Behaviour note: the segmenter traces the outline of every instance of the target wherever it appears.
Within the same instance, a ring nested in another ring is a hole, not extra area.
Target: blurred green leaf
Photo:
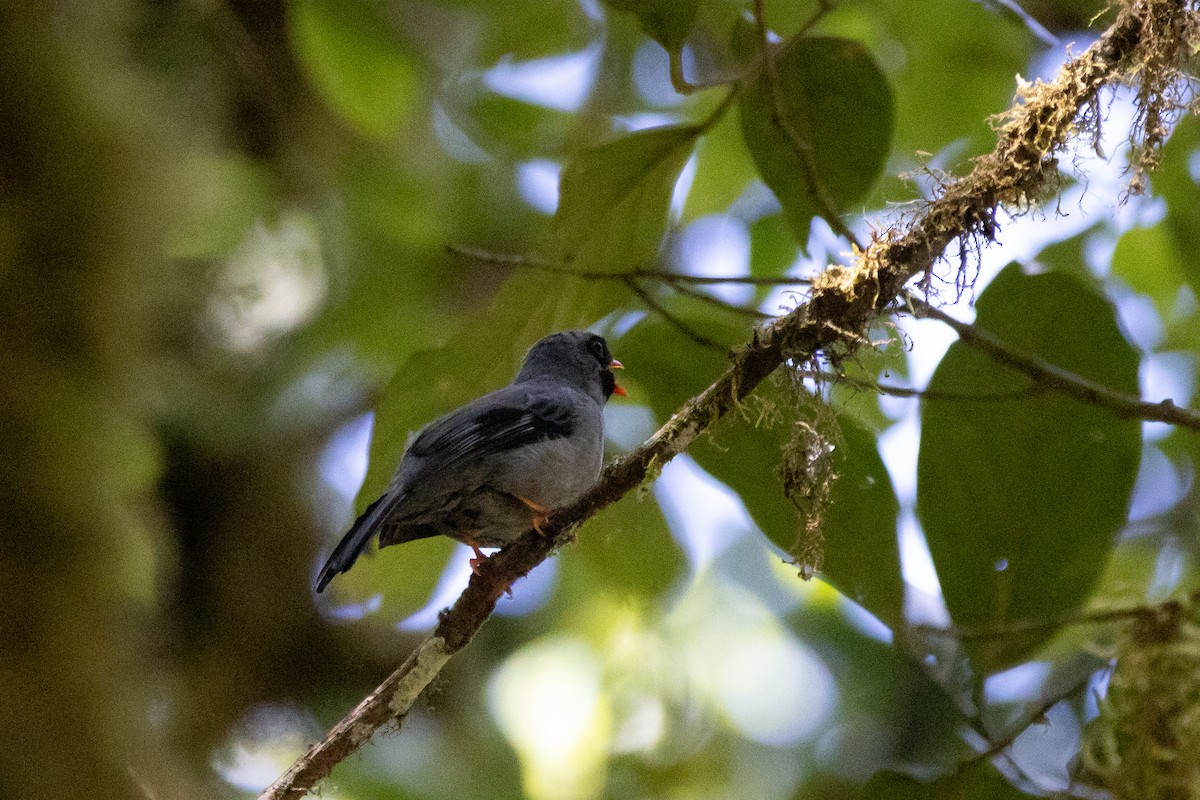
[[[469,53],[472,58],[462,66],[464,70],[480,66],[488,67],[499,61],[525,61],[539,58],[561,56],[596,34],[596,23],[579,3],[547,3],[542,0],[506,0],[502,4],[491,0],[451,0],[446,6],[468,9],[468,14],[451,22],[440,16],[438,5],[426,4],[418,7],[416,24],[426,26],[426,36],[441,50],[451,51],[451,56]],[[465,41],[446,42],[447,29],[464,36]]]
[[[396,133],[416,108],[419,76],[392,24],[375,5],[359,0],[295,0],[290,9],[290,29],[297,59],[329,105],[360,133],[373,138],[385,139]]]
[[[604,0],[605,4],[620,11],[635,14],[644,32],[669,51],[678,51],[692,30],[699,5],[699,0]]]
[[[786,43],[774,54],[778,83],[775,89],[782,109],[783,120],[811,149],[812,178],[824,187],[840,212],[854,212],[879,177],[890,151],[894,114],[892,89],[870,53],[857,41],[839,38],[799,36]],[[793,142],[776,120],[766,70],[742,91],[740,105],[743,137],[761,176],[779,200],[798,243],[806,243],[812,218],[820,213],[806,170]]]
[[[1120,236],[1112,260],[1112,271],[1124,279],[1134,290],[1147,295],[1153,300],[1156,308],[1164,320],[1168,318],[1178,295],[1183,278],[1182,261],[1176,248],[1176,242],[1167,227],[1162,224],[1147,228],[1132,228]]]
[[[482,86],[459,87],[459,93],[469,96],[453,98],[445,104],[447,111],[458,125],[484,150],[508,162],[534,157],[550,152],[568,136],[573,118],[570,114],[497,94]]]
[[[1054,271],[1070,275],[1086,282],[1095,280],[1086,262],[1085,249],[1090,238],[1096,233],[1098,227],[1094,226],[1073,236],[1050,244],[1039,251],[1035,258],[1037,264]]]
[[[845,443],[833,459],[840,478],[834,483],[822,526],[825,543],[825,563],[819,576],[890,626],[902,622],[903,590],[896,533],[898,503],[871,436],[844,417],[838,421]],[[786,496],[777,470],[790,432],[784,424],[752,426],[743,421],[735,426],[722,426],[714,436],[696,443],[689,452],[701,466],[738,493],[758,527],[778,547],[786,553],[794,547],[800,523],[795,506]],[[796,402],[781,396],[786,389],[760,387],[759,391],[770,405]]]
[[[967,765],[953,774],[942,777],[930,783],[925,783],[905,774],[887,770],[876,773],[863,788],[859,800],[1020,800],[1033,797],[1017,789],[986,760]]]
[[[665,229],[673,191],[680,172],[690,156],[700,129],[694,126],[667,126],[638,131],[582,153],[566,164],[561,176],[559,205],[554,221],[558,259],[570,262],[581,270],[625,270],[651,262],[658,251]]]
[[[845,444],[835,459],[840,477],[835,483],[823,527],[826,542],[825,565],[821,577],[889,625],[902,620],[903,590],[895,528],[898,506],[888,475],[878,455],[873,437],[847,418],[839,419]],[[757,524],[773,543],[786,552],[793,547],[798,527],[797,511],[785,494],[777,470],[789,432],[784,425],[756,424],[740,418],[695,442],[688,452],[705,469],[738,493]],[[619,340],[621,352],[639,366],[638,398],[644,396],[662,421],[688,399],[714,381],[726,364],[718,352],[696,348],[685,335],[661,319],[651,318],[639,324]],[[718,341],[737,341],[746,334],[738,324],[698,313],[684,318],[691,327]],[[748,418],[766,409],[768,417],[796,402],[783,394],[789,390],[767,383],[746,404]]]
[[[820,21],[821,32],[858,39],[873,53],[894,87],[896,103],[896,152],[906,157],[905,169],[914,162],[909,155],[919,151],[935,153],[951,145],[950,165],[991,148],[996,138],[987,123],[988,117],[1010,106],[1015,89],[1014,74],[1027,74],[1035,39],[1022,25],[1006,20],[984,8],[981,3],[915,2],[908,0],[868,0],[860,4],[840,4]],[[785,30],[784,20],[775,21],[789,6],[771,7],[773,26]],[[802,16],[793,26],[812,14],[810,10],[798,5],[792,14]]]
[[[923,402],[918,472],[918,510],[953,623],[968,630],[993,629],[1023,622],[1053,620],[1084,603],[1102,573],[1115,537],[1125,520],[1141,451],[1139,422],[1116,417],[1102,408],[1052,393],[1020,395],[1030,389],[1032,380],[958,341],[949,349],[930,382],[929,391],[944,397]],[[1138,390],[1138,355],[1122,336],[1111,304],[1076,279],[1057,273],[1027,276],[1015,264],[1003,270],[978,299],[978,325],[1018,350],[1035,353],[1063,369],[1135,396]],[[978,676],[1011,664],[1054,633],[1049,628],[1018,636],[992,636],[966,642]],[[947,399],[946,395],[966,395],[969,399]]]
[[[674,587],[685,573],[686,563],[683,552],[672,536],[660,508],[652,496],[643,497],[630,495],[611,506],[582,529],[577,545],[562,552],[560,556],[560,589],[563,606],[585,599],[607,596],[617,605],[665,601],[667,592]]]
[[[276,203],[271,193],[270,176],[262,166],[247,159],[228,154],[210,154],[196,155],[179,166],[180,179],[187,187],[187,211],[170,232],[167,249],[173,258],[217,258],[226,256],[246,235],[251,226],[276,210]]]
[[[1181,120],[1163,149],[1161,168],[1152,177],[1153,190],[1165,199],[1167,206],[1166,226],[1175,240],[1175,252],[1186,254],[1194,254],[1200,251],[1200,216],[1195,211],[1200,202],[1200,186],[1193,174],[1194,156],[1200,146],[1200,119],[1193,115],[1188,115]],[[1193,256],[1178,262],[1193,291],[1200,295],[1200,265]]]
[[[456,542],[446,537],[438,536],[379,549],[375,552],[364,553],[346,573],[338,576],[324,592],[333,596],[335,603],[374,603],[373,597],[378,596],[378,609],[368,620],[384,626],[390,626],[405,619],[423,607],[429,600],[456,546]]]
[[[720,375],[728,363],[727,355],[716,350],[699,346],[675,326],[651,312],[648,316],[620,337],[614,348],[627,366],[621,382],[630,386],[630,398],[649,406],[659,421],[664,421],[688,399],[701,391]],[[692,330],[717,342],[733,345],[744,340],[750,332],[749,323],[734,315],[709,308],[692,308],[677,317]],[[675,303],[667,302],[666,307],[673,312],[677,310]]]
[[[786,220],[782,214],[771,214],[759,218],[749,226],[751,241],[750,268],[751,275],[755,277],[770,278],[782,277],[790,266],[797,261],[798,250],[795,241],[788,230]]]
[[[824,562],[821,577],[891,627],[903,624],[904,583],[901,572],[896,525],[899,506],[890,478],[879,455],[874,436],[842,415],[839,422],[844,443],[842,458],[834,457],[839,478],[834,485],[822,529],[825,540]]]
[[[757,177],[758,173],[743,144],[740,126],[734,114],[725,113],[723,117],[700,138],[696,151],[696,168],[684,208],[684,219],[691,220],[714,213],[725,213]]]

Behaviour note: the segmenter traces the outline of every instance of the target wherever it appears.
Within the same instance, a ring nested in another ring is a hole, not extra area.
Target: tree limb
[[[1073,120],[1094,100],[1101,88],[1135,69],[1137,54],[1145,47],[1184,49],[1185,41],[1153,41],[1155,28],[1146,25],[1148,18],[1188,14],[1185,0],[1136,0],[1123,9],[1115,23],[1079,57],[1066,64],[1044,91],[1029,93],[1009,113],[995,150],[978,160],[970,175],[948,184],[906,231],[887,231],[875,238],[853,266],[828,268],[814,282],[808,302],[758,330],[750,343],[735,353],[728,368],[710,387],[689,401],[643,445],[607,467],[597,485],[575,504],[554,513],[540,536],[532,531],[487,560],[415,653],[260,796],[264,800],[302,797],[331,771],[335,765],[369,739],[374,730],[393,719],[402,719],[448,658],[463,648],[491,614],[497,600],[510,586],[571,538],[577,526],[651,477],[746,396],[786,359],[801,363],[831,349],[852,350],[865,340],[865,330],[892,304],[910,278],[928,273],[954,239],[993,235],[995,209],[1001,203],[1023,204],[1036,197],[1055,170],[1053,154],[1078,131]]]

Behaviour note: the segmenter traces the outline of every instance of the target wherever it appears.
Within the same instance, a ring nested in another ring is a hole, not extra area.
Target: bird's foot
[[[549,519],[551,510],[539,504],[518,495],[514,495],[533,512],[531,523],[534,529],[539,535],[545,535],[542,527]]]
[[[474,552],[474,557],[469,560],[469,564],[473,573],[479,575],[482,564],[486,562],[488,557],[484,554],[476,544],[472,543],[468,543]]]

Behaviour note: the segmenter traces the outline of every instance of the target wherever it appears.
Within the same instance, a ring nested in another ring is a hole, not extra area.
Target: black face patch
[[[607,368],[612,359],[611,354],[604,339],[599,336],[593,336],[587,344],[588,351],[597,361],[601,367]]]
[[[615,391],[616,385],[615,375],[610,371],[606,369],[601,374],[601,385],[606,399],[611,397]]]

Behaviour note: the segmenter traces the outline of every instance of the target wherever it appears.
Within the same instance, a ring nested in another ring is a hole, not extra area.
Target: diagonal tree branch
[[[1075,120],[1104,86],[1136,71],[1140,54],[1148,49],[1184,53],[1188,42],[1163,36],[1148,20],[1177,19],[1189,14],[1189,0],[1134,0],[1121,11],[1116,22],[1080,56],[1066,64],[1052,83],[1035,87],[1008,114],[995,150],[978,160],[970,175],[945,185],[941,193],[905,231],[891,230],[878,235],[852,266],[829,268],[814,281],[809,301],[757,331],[751,342],[735,353],[727,370],[703,392],[690,400],[647,442],[606,469],[597,485],[575,504],[555,512],[541,535],[531,532],[487,560],[452,607],[442,613],[435,629],[403,664],[261,795],[261,800],[300,798],[331,772],[335,765],[371,738],[372,732],[393,719],[401,721],[450,656],[463,648],[491,614],[499,597],[517,580],[571,539],[578,525],[641,484],[747,396],[786,359],[800,364],[823,352],[852,350],[864,341],[869,324],[888,309],[912,277],[929,274],[951,240],[993,236],[995,208],[1006,203],[1023,207],[1038,196],[1056,169],[1054,155],[1077,130]],[[1186,26],[1167,27],[1168,34]]]

